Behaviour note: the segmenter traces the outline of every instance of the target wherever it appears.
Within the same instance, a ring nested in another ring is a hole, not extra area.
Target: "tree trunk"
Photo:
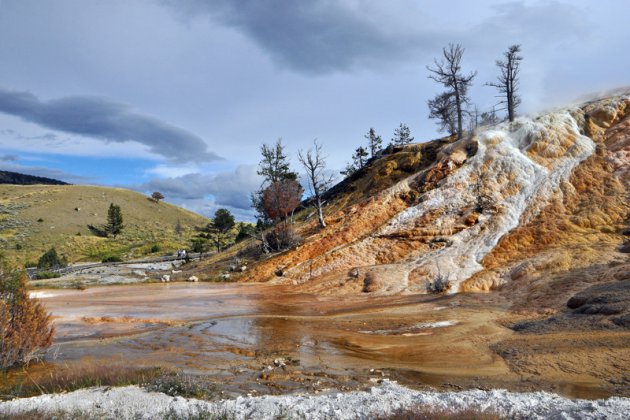
[[[458,122],[457,135],[457,139],[461,139],[462,138],[463,130],[463,124],[462,119],[463,119],[459,89],[456,82],[455,92],[455,96],[457,112]]]
[[[320,198],[318,196],[317,201],[317,206],[319,222],[321,227],[325,229],[326,225],[323,214],[323,205]]]

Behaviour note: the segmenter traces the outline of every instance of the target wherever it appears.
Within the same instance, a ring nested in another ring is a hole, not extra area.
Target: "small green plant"
[[[153,253],[159,252],[161,251],[161,247],[157,244],[155,244],[151,247],[150,252]]]
[[[122,262],[122,258],[116,255],[107,255],[103,257],[101,262],[103,263],[114,262]]]
[[[39,223],[45,222],[44,221],[44,219],[42,218],[40,218],[36,221]]]
[[[59,278],[60,276],[60,274],[55,272],[47,271],[41,271],[37,273],[37,279],[46,279]]]
[[[22,249],[22,245],[18,243],[18,244],[15,245],[15,249],[17,250],[21,250]]]

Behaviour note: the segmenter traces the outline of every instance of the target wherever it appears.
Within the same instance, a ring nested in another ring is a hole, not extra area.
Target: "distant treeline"
[[[29,175],[14,172],[6,171],[0,171],[0,184],[30,185],[42,184],[45,185],[69,185],[68,183],[61,181],[53,179],[48,178]]]

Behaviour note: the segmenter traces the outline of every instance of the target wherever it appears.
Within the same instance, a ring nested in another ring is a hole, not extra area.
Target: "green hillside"
[[[173,251],[181,247],[188,247],[195,227],[206,224],[209,219],[165,202],[156,203],[141,194],[129,190],[103,187],[70,185],[59,186],[41,185],[0,185],[0,249],[8,259],[21,264],[37,260],[42,253],[53,246],[71,262],[98,261],[106,255],[116,255],[126,259],[149,255],[153,246],[158,245],[160,250],[152,253],[158,255]],[[117,238],[100,238],[89,231],[88,225],[100,226],[105,224],[110,202],[119,205],[123,214],[125,229]],[[178,221],[182,229],[180,235],[175,231]]]

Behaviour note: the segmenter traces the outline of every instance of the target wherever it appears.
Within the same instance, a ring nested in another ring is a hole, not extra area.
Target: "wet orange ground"
[[[339,298],[290,293],[278,286],[251,284],[175,283],[101,287],[84,290],[50,290],[42,300],[55,317],[56,340],[45,359],[50,365],[66,367],[116,363],[131,366],[165,366],[210,376],[232,393],[275,393],[299,390],[316,391],[329,388],[352,389],[371,384],[382,377],[390,377],[410,386],[446,389],[502,387],[517,390],[551,390],[571,396],[594,397],[615,394],[602,379],[582,372],[566,375],[554,369],[553,350],[541,356],[528,347],[536,338],[520,343],[520,338],[499,321],[510,316],[505,309],[480,295],[441,297],[411,295],[377,298],[360,296]],[[279,368],[272,364],[275,359],[286,359],[287,367]],[[526,370],[537,365],[538,375]],[[557,337],[556,343],[565,341],[567,337]],[[575,349],[565,349],[568,356]]]

